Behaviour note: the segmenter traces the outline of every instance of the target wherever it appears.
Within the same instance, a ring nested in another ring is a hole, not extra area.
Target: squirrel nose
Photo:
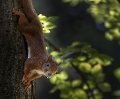
[[[46,77],[46,78],[50,78],[51,77],[51,73],[48,73]]]
[[[51,73],[48,73],[48,76],[51,76]]]
[[[48,79],[50,77],[45,77]]]

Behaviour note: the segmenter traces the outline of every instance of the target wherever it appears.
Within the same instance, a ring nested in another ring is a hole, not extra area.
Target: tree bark
[[[34,92],[33,88],[32,88],[26,93],[23,88],[22,82],[22,78],[23,74],[24,63],[27,57],[27,52],[25,47],[25,43],[24,39],[22,35],[19,31],[17,21],[17,16],[14,16],[12,13],[12,9],[15,8],[20,9],[20,5],[18,0],[0,0],[0,99],[35,99],[34,96],[35,93]]]

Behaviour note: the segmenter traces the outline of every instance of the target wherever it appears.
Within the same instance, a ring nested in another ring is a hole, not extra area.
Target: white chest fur
[[[36,73],[40,75],[44,75],[44,72],[40,70],[32,70],[31,75],[36,74]]]

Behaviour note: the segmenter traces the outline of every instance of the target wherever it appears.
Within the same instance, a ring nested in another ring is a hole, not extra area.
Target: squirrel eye
[[[49,67],[50,65],[50,63],[46,63],[46,66]]]
[[[58,70],[57,72],[54,74],[58,74]]]

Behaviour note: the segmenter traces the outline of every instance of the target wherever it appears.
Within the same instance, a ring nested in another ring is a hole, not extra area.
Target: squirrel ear
[[[48,60],[52,60],[52,56],[51,54],[48,58]]]
[[[61,62],[57,64],[59,65],[57,66],[60,66],[62,62]]]

